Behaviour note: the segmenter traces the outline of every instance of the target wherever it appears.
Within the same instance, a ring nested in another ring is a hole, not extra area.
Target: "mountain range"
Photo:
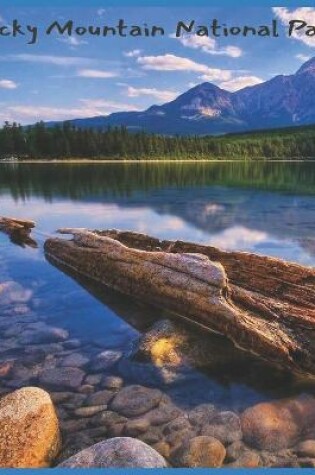
[[[89,118],[70,120],[72,124],[80,127],[103,128],[110,126],[125,126],[132,131],[144,130],[148,132],[171,135],[178,134],[186,135],[191,134],[203,135],[208,134],[217,134],[283,127],[315,124],[315,57],[307,61],[294,75],[279,75],[265,82],[233,92],[226,91],[213,84],[206,82],[196,86],[179,96],[173,101],[160,105],[154,105],[146,110],[139,112],[125,112],[113,113],[107,116],[100,116]]]

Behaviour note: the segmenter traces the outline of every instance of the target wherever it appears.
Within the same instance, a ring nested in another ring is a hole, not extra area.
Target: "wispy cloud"
[[[139,49],[133,49],[135,50],[127,51],[123,52],[123,55],[126,57],[131,58],[140,56],[141,52],[141,50]]]
[[[76,107],[54,107],[42,105],[43,106],[18,105],[10,106],[1,112],[0,117],[4,117],[8,120],[16,120],[23,123],[29,123],[38,121],[63,120],[107,115],[113,112],[124,111],[136,111],[140,109],[131,104],[122,103],[114,101],[81,99]]]
[[[100,17],[103,17],[105,15],[106,11],[107,10],[103,8],[99,8],[97,11],[97,15]]]
[[[86,44],[88,44],[88,42],[84,40],[81,40],[74,36],[70,36],[68,37],[62,38],[58,38],[59,41],[64,43],[70,46],[70,49],[74,49],[81,45]]]
[[[204,36],[203,37],[192,34],[188,34],[177,38],[173,33],[170,37],[178,40],[183,46],[188,47],[194,49],[198,49],[208,54],[215,55],[224,55],[236,58],[240,57],[243,53],[239,47],[234,46],[218,47],[216,40],[212,38]]]
[[[311,56],[310,56],[303,54],[297,54],[295,57],[299,60],[303,62],[305,62],[311,59]]]
[[[228,90],[232,92],[242,89],[246,87],[253,86],[262,83],[263,81],[262,79],[256,76],[240,76],[231,79],[227,81],[220,83],[220,87],[224,89]]]
[[[122,103],[118,101],[112,101],[101,99],[82,99],[79,101],[85,105],[83,106],[90,110],[94,109],[94,111],[98,110],[102,115],[106,115],[113,112],[122,111],[137,111],[141,109],[137,106],[132,104],[126,103]]]
[[[48,120],[59,120],[63,119],[67,117],[74,117],[80,114],[81,110],[76,108],[65,108],[42,106],[17,105],[7,107],[7,111],[11,114],[11,116],[19,118],[19,120],[24,119],[31,121]]]
[[[102,70],[90,69],[82,69],[77,72],[77,76],[86,78],[99,79],[105,79],[117,77],[120,75],[116,72],[106,71]]]
[[[0,88],[5,89],[15,89],[19,86],[14,81],[6,79],[0,79]]]
[[[130,86],[128,86],[126,90],[126,95],[129,97],[136,97],[149,96],[154,98],[158,100],[159,101],[163,101],[165,102],[170,101],[176,98],[178,94],[177,92],[169,90],[162,90],[154,88],[137,88]]]
[[[299,7],[294,10],[290,10],[285,7],[274,7],[273,10],[274,14],[280,19],[283,25],[287,26],[289,21],[294,20],[301,20],[305,22],[310,25],[315,25],[315,8],[309,7]],[[292,38],[298,40],[311,47],[315,47],[315,36],[305,36],[305,30],[301,29],[294,32]]]
[[[48,64],[60,66],[81,66],[90,64],[94,61],[89,58],[74,56],[67,56],[47,55],[25,54],[17,54],[2,56],[1,58],[2,60],[17,61],[32,63]]]
[[[145,70],[168,71],[180,71],[202,73],[200,79],[213,81],[214,80],[229,80],[231,76],[231,71],[227,70],[212,68],[204,64],[198,63],[188,58],[176,56],[172,54],[164,54],[166,55],[154,56],[144,56],[138,57],[137,61]]]

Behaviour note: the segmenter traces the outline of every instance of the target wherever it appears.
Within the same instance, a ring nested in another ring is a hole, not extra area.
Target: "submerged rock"
[[[306,440],[297,445],[295,451],[299,457],[306,457],[315,458],[315,440]]]
[[[59,467],[72,468],[166,468],[167,464],[164,458],[156,451],[146,444],[139,440],[127,437],[119,437],[100,442],[78,453],[59,465]]]
[[[191,468],[204,467],[214,468],[221,467],[225,457],[226,451],[223,445],[216,439],[212,437],[203,436],[199,436],[191,439],[184,444],[178,449],[172,453],[171,460],[177,467],[187,467]]]
[[[66,367],[64,368],[53,368],[43,371],[40,376],[40,384],[46,387],[58,390],[71,390],[76,389],[81,386],[85,373],[79,368]]]
[[[29,345],[46,344],[63,342],[67,339],[69,335],[68,331],[61,328],[51,327],[39,323],[33,325],[32,328],[26,330],[22,335],[20,339],[20,343],[24,345]]]
[[[65,349],[76,349],[80,347],[81,345],[81,341],[78,339],[70,339],[66,341],[64,341],[63,345]]]
[[[91,417],[107,409],[107,405],[96,405],[94,406],[88,406],[80,407],[74,410],[74,414],[79,417]]]
[[[241,425],[239,417],[234,413],[230,411],[224,411],[214,416],[211,421],[208,425],[202,426],[201,433],[202,435],[206,435],[214,437],[219,440],[225,445],[230,444],[237,441],[241,439],[242,437]]]
[[[181,366],[192,365],[196,368],[212,368],[217,371],[221,368],[234,363],[236,357],[240,361],[246,357],[240,352],[237,352],[232,344],[221,336],[216,334],[211,334],[197,330],[193,327],[178,321],[174,322],[168,319],[164,319],[156,322],[148,331],[141,336],[136,349],[136,357],[153,363],[163,370],[163,367],[168,366],[169,370],[173,367],[177,368]]]
[[[153,426],[166,424],[182,415],[182,411],[177,407],[171,403],[160,403],[159,406],[146,413],[145,417]]]
[[[127,418],[115,412],[111,411],[105,411],[95,417],[92,418],[91,423],[94,426],[104,426],[110,429],[118,425],[125,427],[124,426],[128,420]]]
[[[61,360],[60,366],[63,367],[75,367],[79,368],[83,367],[89,362],[89,358],[88,358],[80,353],[72,353]]]
[[[113,398],[115,394],[114,392],[107,390],[103,390],[94,393],[89,396],[86,402],[87,405],[95,406],[96,405],[107,405]]]
[[[188,419],[183,416],[181,416],[169,422],[165,427],[164,426],[163,432],[165,435],[169,435],[175,432],[178,432],[187,430],[191,430],[191,426],[188,420]]]
[[[8,377],[14,365],[14,361],[13,361],[7,360],[9,361],[0,362],[0,378],[4,378]]]
[[[291,447],[297,442],[304,429],[309,425],[315,422],[315,398],[306,396],[300,396],[300,397],[258,404],[244,411],[241,417],[241,423],[243,432],[244,440],[248,445],[262,450],[275,451]]]
[[[142,417],[144,418],[132,419],[130,420],[126,423],[124,431],[126,436],[135,437],[146,432],[149,429],[150,425],[149,421],[146,418]]]
[[[120,391],[115,397],[111,404],[111,409],[127,417],[132,417],[139,416],[147,412],[157,406],[161,400],[162,396],[162,392],[157,389],[152,389],[137,385],[131,385],[120,390]]]
[[[212,404],[200,404],[189,412],[188,417],[192,425],[204,425],[209,424],[212,420],[216,413],[216,409],[214,405]]]
[[[67,438],[58,457],[56,461],[59,464],[68,459],[74,455],[87,447],[93,445],[93,440],[87,435],[81,432],[75,434],[71,434],[71,437]]]
[[[122,358],[123,354],[119,351],[110,350],[106,350],[96,356],[96,358],[91,362],[90,367],[90,371],[94,372],[98,372],[103,371],[109,369],[119,362],[118,361]]]
[[[240,456],[235,462],[229,464],[228,467],[233,468],[256,468],[260,466],[261,460],[259,454],[256,452],[248,450],[249,451],[244,451]]]
[[[50,465],[59,452],[61,442],[57,416],[52,402],[48,393],[39,388],[32,387],[28,387],[16,391],[2,398],[0,402],[0,467],[5,468],[29,468],[46,467]]]
[[[101,384],[101,386],[106,389],[115,389],[120,390],[123,385],[123,379],[117,376],[106,376],[102,379]]]

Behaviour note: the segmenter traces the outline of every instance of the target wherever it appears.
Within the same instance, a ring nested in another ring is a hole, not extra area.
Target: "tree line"
[[[249,133],[231,134],[219,136],[169,136],[146,133],[142,131],[131,133],[124,127],[109,128],[105,130],[78,128],[67,122],[48,128],[42,121],[33,126],[23,127],[19,124],[6,122],[0,130],[0,158],[16,157],[22,159],[68,159],[72,158],[91,159],[194,159],[267,159],[315,158],[315,126],[280,129]]]

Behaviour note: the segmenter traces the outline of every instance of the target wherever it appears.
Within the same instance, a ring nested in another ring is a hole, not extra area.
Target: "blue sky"
[[[107,114],[124,110],[142,110],[153,104],[168,102],[194,85],[206,81],[212,82],[223,88],[232,91],[267,80],[278,74],[292,74],[309,58],[315,55],[315,39],[300,34],[288,39],[286,32],[288,20],[300,18],[315,26],[315,8],[308,7],[286,8],[194,8],[81,8],[73,9],[45,7],[19,9],[7,8],[0,11],[1,21],[0,26],[11,25],[14,19],[18,20],[24,32],[28,24],[39,28],[37,44],[28,45],[31,35],[28,31],[25,36],[10,37],[0,36],[0,121],[13,120],[26,124],[41,120],[58,120]],[[120,18],[124,19],[127,25],[157,25],[165,28],[165,36],[152,38],[76,36],[45,35],[46,29],[55,19],[62,24],[72,19],[75,26],[104,25],[115,26]],[[197,25],[208,25],[215,18],[229,26],[249,26],[269,25],[273,19],[278,19],[280,38],[256,37],[201,38],[191,35],[177,39],[173,37],[177,22],[195,20]]]

